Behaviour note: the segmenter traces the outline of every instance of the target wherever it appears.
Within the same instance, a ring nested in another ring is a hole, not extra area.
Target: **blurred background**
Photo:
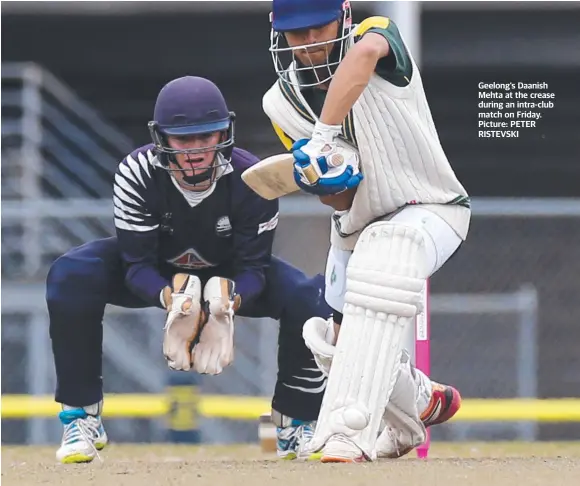
[[[421,67],[425,89],[442,143],[457,174],[473,199],[473,219],[467,243],[431,281],[432,377],[456,385],[467,399],[580,397],[580,142],[580,28],[580,2],[356,2],[351,2],[356,22],[370,15],[389,15],[397,24]],[[261,96],[276,79],[268,50],[270,2],[7,2],[2,2],[2,238],[2,395],[36,395],[50,403],[55,384],[44,295],[44,280],[51,262],[74,245],[113,234],[111,180],[118,162],[134,148],[149,142],[147,127],[158,91],[168,80],[188,74],[208,77],[220,86],[237,118],[238,145],[264,157],[283,150],[262,110]],[[277,322],[266,320],[238,321],[236,364],[214,379],[169,373],[161,353],[163,314],[159,310],[131,311],[110,307],[105,315],[104,376],[106,393],[169,395],[173,412],[198,400],[175,392],[179,380],[196,380],[202,396],[220,394],[271,397],[276,376]],[[518,139],[477,138],[478,82],[547,82],[555,97],[555,107],[546,111],[537,129],[524,129]],[[283,198],[274,252],[310,273],[323,272],[329,241],[329,213],[314,200],[303,196]],[[170,416],[112,419],[107,422],[111,440],[147,442],[168,440],[168,429],[199,428],[203,442],[257,441],[257,421],[205,417],[180,419]],[[494,421],[468,423],[460,420],[433,430],[434,440],[501,439],[544,440],[578,438],[579,424]],[[56,416],[25,418],[25,410],[8,413],[3,405],[2,443],[58,443],[61,432]]]

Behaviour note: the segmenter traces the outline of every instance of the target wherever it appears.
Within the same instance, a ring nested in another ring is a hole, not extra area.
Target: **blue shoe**
[[[307,422],[296,420],[292,420],[289,426],[276,428],[277,436],[277,456],[285,460],[302,459],[308,459],[310,455],[304,452],[305,446],[313,437],[315,428],[315,422]]]
[[[108,443],[108,438],[102,423],[100,415],[93,415],[88,413],[93,406],[82,408],[75,408],[64,406],[65,409],[59,413],[59,418],[64,428],[61,445],[56,454],[57,460],[62,463],[85,463],[90,462],[96,457],[100,457],[98,451],[102,450]]]

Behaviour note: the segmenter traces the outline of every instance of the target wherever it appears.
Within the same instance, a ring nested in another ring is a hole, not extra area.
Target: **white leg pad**
[[[343,311],[344,316],[315,433],[310,448],[315,451],[321,449],[333,435],[346,437],[360,449],[368,459],[375,459],[375,443],[385,408],[398,376],[406,326],[412,326],[414,318],[420,309],[421,291],[428,275],[423,235],[416,228],[391,221],[371,224],[361,234],[347,268],[347,289]]]
[[[424,442],[426,435],[426,431],[420,416],[427,407],[430,401],[432,393],[432,385],[430,379],[421,371],[411,366],[409,353],[404,350],[398,377],[387,405],[383,418],[378,439],[375,446],[377,457],[382,458],[398,458]],[[303,337],[306,344],[312,351],[319,369],[328,377],[335,352],[334,344],[335,339],[332,319],[326,320],[318,317],[313,317],[306,322],[303,329]]]
[[[383,418],[385,426],[376,443],[376,452],[378,457],[395,458],[400,456],[424,442],[426,438],[426,430],[420,416],[424,408],[425,397],[430,398],[431,390],[431,383],[425,375],[412,368],[408,351],[403,351],[402,359],[397,381],[394,387]]]

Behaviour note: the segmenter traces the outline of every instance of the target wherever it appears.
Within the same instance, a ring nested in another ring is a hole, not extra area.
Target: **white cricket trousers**
[[[458,248],[462,241],[449,224],[439,216],[428,210],[417,206],[407,206],[388,220],[391,221],[398,221],[414,227],[423,233],[425,238],[428,261],[430,268],[430,275],[434,274],[453,254]],[[346,269],[352,251],[339,250],[331,245],[328,255],[325,276],[325,296],[327,304],[338,312],[342,312],[346,290]]]

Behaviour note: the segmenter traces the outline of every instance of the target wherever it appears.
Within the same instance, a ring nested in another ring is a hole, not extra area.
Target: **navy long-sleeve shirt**
[[[153,144],[149,144],[134,151],[120,163],[115,176],[113,195],[116,232],[123,262],[126,267],[126,284],[133,292],[151,305],[159,306],[161,289],[169,284],[172,275],[179,273],[194,273],[204,281],[215,275],[234,279],[244,307],[261,293],[265,284],[265,272],[270,262],[275,229],[278,221],[278,200],[268,201],[255,194],[241,179],[242,172],[259,160],[255,156],[239,148],[234,149],[231,162],[232,170],[218,180],[213,191],[201,201],[192,205],[179,189],[170,174],[159,166]]]

